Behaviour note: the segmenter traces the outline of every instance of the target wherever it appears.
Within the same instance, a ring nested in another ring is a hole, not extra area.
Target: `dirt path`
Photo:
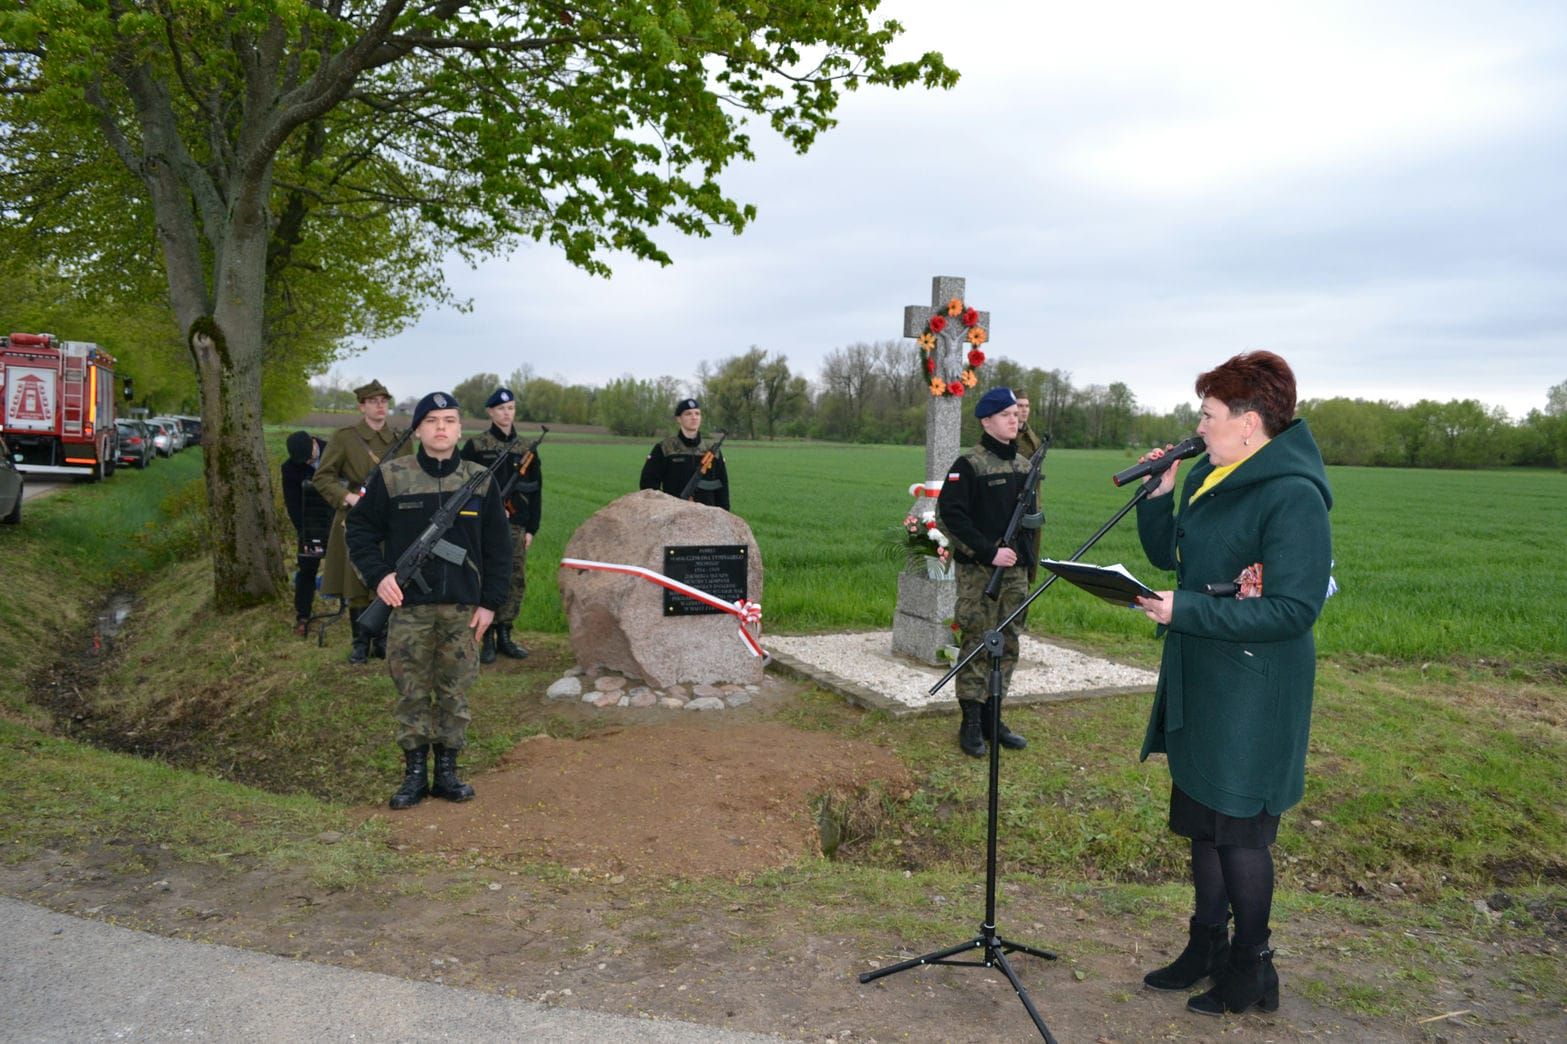
[[[348,891],[326,891],[297,874],[182,864],[157,847],[113,837],[82,853],[48,853],[0,867],[0,890],[27,901],[163,933],[601,1011],[660,1015],[820,1042],[1037,1040],[1025,1010],[998,971],[982,968],[919,968],[861,986],[858,973],[972,937],[983,915],[982,870],[957,894],[859,892],[806,903],[790,892],[810,880],[819,842],[810,798],[829,791],[849,799],[874,785],[896,792],[911,785],[906,768],[880,747],[781,725],[694,715],[665,725],[611,730],[580,740],[539,739],[520,745],[493,771],[473,778],[480,797],[461,807],[432,801],[394,819],[394,844],[441,856],[449,870]],[[1442,940],[1432,935],[1433,965],[1415,971],[1364,957],[1365,933],[1354,925],[1290,915],[1275,936],[1285,1001],[1277,1014],[1212,1020],[1185,1013],[1181,995],[1150,994],[1139,987],[1142,971],[1170,959],[1180,926],[1142,923],[1108,893],[1032,881],[1002,887],[997,916],[1004,936],[1060,953],[1053,963],[1016,953],[1012,963],[1055,1035],[1061,1041],[1235,1040],[1567,1040],[1567,1014],[1533,997],[1513,973],[1532,959],[1561,958],[1561,936],[1481,946],[1472,962],[1441,956]],[[1426,1024],[1347,1015],[1316,1002],[1322,981],[1363,983],[1367,992],[1406,973],[1426,976],[1430,1015],[1466,1013]]]

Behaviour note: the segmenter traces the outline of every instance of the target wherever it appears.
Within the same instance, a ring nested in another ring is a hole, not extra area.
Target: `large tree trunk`
[[[206,490],[212,529],[215,603],[219,611],[243,608],[275,598],[284,577],[284,560],[277,530],[271,470],[264,442],[261,418],[265,258],[268,242],[264,187],[251,185],[238,189],[216,273],[213,316],[198,318],[188,329],[189,346],[198,372],[204,420]]]

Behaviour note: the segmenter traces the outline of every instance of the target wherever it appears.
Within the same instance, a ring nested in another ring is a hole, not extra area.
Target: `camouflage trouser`
[[[1029,594],[1025,566],[1004,569],[1000,597],[995,601],[988,600],[983,593],[992,573],[992,567],[958,563],[956,567],[956,604],[954,621],[962,633],[962,655],[966,655],[976,646],[982,646],[984,634],[1012,612]],[[989,700],[988,682],[990,662],[987,654],[982,650],[956,676],[956,695],[959,700],[984,702]],[[1006,693],[1018,658],[1019,636],[1027,618],[1025,611],[1005,629],[1002,664],[1002,694]]]
[[[470,716],[465,696],[479,672],[478,648],[468,624],[475,607],[450,604],[403,606],[392,611],[388,626],[387,663],[398,694],[394,709],[398,744],[407,751],[435,742],[453,749],[462,749]]]
[[[507,598],[495,616],[495,624],[504,626],[512,624],[519,613],[526,587],[526,538],[523,526],[510,526],[512,543],[512,568]]]

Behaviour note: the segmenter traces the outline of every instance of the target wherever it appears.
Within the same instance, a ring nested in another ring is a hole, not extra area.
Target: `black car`
[[[156,456],[152,435],[146,424],[137,420],[116,420],[116,427],[119,439],[118,461],[122,464],[131,464],[140,469],[145,468]]]
[[[21,520],[22,505],[24,497],[24,480],[14,463],[8,446],[0,438],[0,522],[12,525],[18,524]]]

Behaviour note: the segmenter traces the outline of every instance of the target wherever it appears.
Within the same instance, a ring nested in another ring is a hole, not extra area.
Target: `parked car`
[[[202,423],[200,418],[184,415],[175,415],[174,419],[178,421],[185,435],[185,446],[198,446],[202,444]]]
[[[146,424],[138,420],[117,420],[116,425],[119,438],[119,463],[133,465],[139,469],[145,468],[157,456],[151,432]]]
[[[17,469],[9,448],[2,437],[0,440],[0,522],[12,525],[18,524],[21,520],[22,505],[24,497],[24,478]]]
[[[176,418],[168,416],[152,417],[153,422],[160,424],[169,434],[171,441],[171,453],[180,452],[187,443],[183,427]]]
[[[156,421],[150,420],[144,422],[151,432],[156,451],[159,456],[168,457],[174,452],[172,438],[163,425]]]

